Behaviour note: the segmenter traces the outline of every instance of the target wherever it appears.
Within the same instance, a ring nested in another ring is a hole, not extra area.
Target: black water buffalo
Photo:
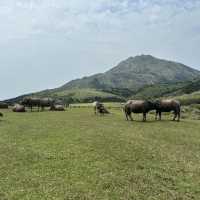
[[[38,112],[41,107],[41,110],[44,110],[45,107],[50,107],[54,104],[54,100],[50,98],[44,98],[40,99],[42,98],[30,97],[25,97],[21,103],[22,105],[27,106],[31,108],[31,112],[33,107],[38,107]]]
[[[129,120],[133,121],[132,114],[133,113],[143,113],[143,121],[146,121],[146,114],[150,111],[155,109],[154,107],[154,103],[150,101],[144,100],[130,100],[125,104],[124,108],[125,116],[126,116],[126,120],[127,120],[131,119]]]
[[[0,117],[3,117],[3,115],[0,111]]]
[[[163,112],[169,112],[174,111],[174,116],[173,120],[174,122],[177,117],[177,121],[180,121],[180,102],[176,100],[168,99],[170,100],[157,100],[155,103],[156,115],[155,119],[157,120],[157,116],[159,115],[159,120],[161,120],[162,111]]]
[[[3,109],[8,109],[8,104],[4,102],[0,102],[0,108]]]
[[[65,111],[65,109],[63,105],[53,105],[50,107],[50,111]]]
[[[38,107],[38,111],[39,111],[40,105],[40,98],[30,97],[26,97],[22,100],[21,104],[25,106],[27,106],[31,108],[31,112],[32,110],[33,107]]]
[[[17,104],[13,107],[12,111],[13,109],[13,112],[26,112],[25,107],[24,105]]]

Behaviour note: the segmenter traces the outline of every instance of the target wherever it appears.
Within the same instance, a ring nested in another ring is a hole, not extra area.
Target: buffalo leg
[[[159,119],[161,122],[161,112],[159,112]]]
[[[177,116],[177,112],[174,112],[174,116],[173,120],[174,122]]]
[[[131,109],[129,108],[125,108],[124,110],[127,121],[130,119],[132,121],[133,121]]]
[[[178,112],[178,118],[177,120],[179,123],[180,119],[180,112]]]
[[[158,112],[159,111],[156,111],[155,120],[157,120]]]
[[[178,108],[176,112],[176,113],[178,117],[177,121],[179,122],[180,120],[180,108]]]
[[[131,121],[133,121],[133,118],[131,113],[129,114],[128,115]]]
[[[143,113],[143,122],[147,121],[146,120],[146,113]]]
[[[128,115],[125,111],[125,115],[127,122],[129,120]]]

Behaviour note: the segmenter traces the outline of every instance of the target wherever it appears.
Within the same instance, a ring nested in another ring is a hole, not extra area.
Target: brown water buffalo
[[[42,110],[44,110],[45,107],[50,107],[54,105],[55,100],[54,100],[51,98],[43,98],[41,99],[40,100],[40,105]]]
[[[0,109],[8,109],[8,104],[3,102],[0,102]]]
[[[162,111],[163,112],[169,112],[174,111],[174,116],[173,120],[174,122],[177,117],[177,121],[180,121],[180,102],[176,100],[170,99],[168,100],[159,100],[155,102],[156,114],[155,120],[156,119],[157,121],[157,117],[159,114],[159,120],[161,120]]]
[[[12,111],[13,109],[13,112],[26,112],[25,107],[25,106],[18,104],[17,104],[13,107]]]
[[[144,100],[130,100],[125,104],[124,108],[125,116],[126,116],[126,120],[127,120],[131,119],[129,120],[133,121],[132,114],[133,113],[143,113],[143,121],[146,121],[146,114],[150,111],[155,109],[154,107],[154,103],[150,101]]]
[[[50,107],[50,111],[65,111],[65,109],[63,105],[53,105]]]
[[[21,103],[22,105],[27,106],[31,108],[31,112],[33,107],[38,107],[38,112],[41,107],[41,110],[44,110],[45,107],[50,107],[54,104],[54,100],[50,98],[42,98],[42,99],[34,97],[25,97]]]

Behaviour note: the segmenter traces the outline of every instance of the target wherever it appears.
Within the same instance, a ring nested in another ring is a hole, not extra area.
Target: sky
[[[58,87],[73,79],[105,71],[115,66],[121,61],[129,57],[144,54],[150,54],[156,57],[180,62],[192,67],[200,70],[200,0],[88,0],[0,0],[0,100],[1,100],[36,91]]]

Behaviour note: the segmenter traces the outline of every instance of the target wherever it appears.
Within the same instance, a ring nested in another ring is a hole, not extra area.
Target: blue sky
[[[157,57],[180,62],[200,70],[200,0],[194,0],[94,0],[5,0],[1,0],[0,5],[0,94],[0,99],[12,97],[26,93],[59,86],[73,79],[92,74],[105,71],[114,66],[120,61],[128,57],[143,54],[150,54]]]

